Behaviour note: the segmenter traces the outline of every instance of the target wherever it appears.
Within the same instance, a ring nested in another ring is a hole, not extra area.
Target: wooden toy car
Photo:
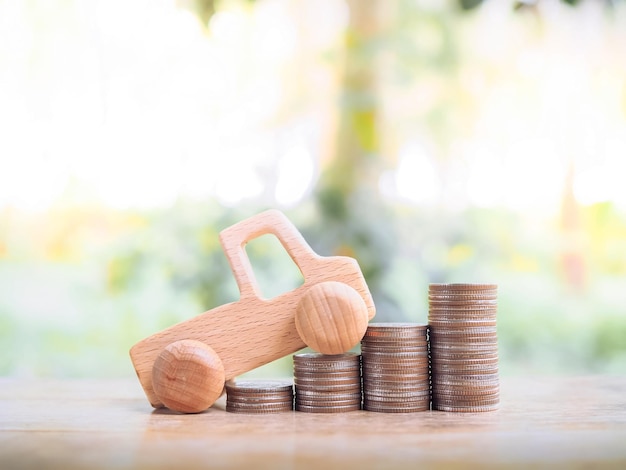
[[[130,349],[130,356],[140,382],[150,403],[156,408],[165,406],[179,412],[201,412],[211,406],[223,392],[225,382],[243,373],[308,346],[325,354],[341,354],[357,344],[364,334],[369,320],[375,315],[375,306],[357,261],[345,256],[322,257],[313,252],[302,236],[284,214],[276,210],[269,210],[238,223],[220,232],[220,239],[240,291],[240,300],[211,309],[193,318],[170,327],[139,342]],[[275,234],[304,277],[304,283],[296,289],[271,299],[263,299],[244,247],[247,242],[264,234]]]

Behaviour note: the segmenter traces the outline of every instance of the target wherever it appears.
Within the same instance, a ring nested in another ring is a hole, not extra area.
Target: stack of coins
[[[227,400],[226,411],[240,413],[253,413],[257,414],[281,412],[293,410],[293,386],[291,381],[285,380],[239,380],[235,382],[231,381],[226,383]]]
[[[492,284],[430,284],[429,289],[429,326],[433,409],[442,411],[465,412],[491,411],[498,408],[499,397],[498,355],[496,321],[497,309],[497,286]]]
[[[361,343],[363,378],[364,409],[370,411],[396,413],[424,411],[430,409],[430,393],[427,330],[427,325],[406,323],[370,323]]]
[[[295,406],[297,411],[317,413],[336,413],[360,410],[361,406],[361,381],[360,358],[358,354],[350,353],[335,355],[326,355],[315,353],[301,353],[293,356],[294,362]]]

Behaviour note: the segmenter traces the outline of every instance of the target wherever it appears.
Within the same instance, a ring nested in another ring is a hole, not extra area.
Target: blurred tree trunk
[[[574,164],[570,163],[565,180],[565,188],[562,201],[561,226],[563,240],[562,249],[560,256],[560,261],[563,271],[566,283],[571,289],[577,292],[581,292],[585,289],[587,277],[585,259],[585,252],[582,237],[583,228],[582,230],[581,211],[580,206],[574,195],[573,182],[574,184]]]
[[[393,301],[387,298],[381,286],[383,275],[388,267],[394,247],[394,234],[390,213],[379,198],[378,185],[381,164],[379,134],[379,101],[377,97],[377,60],[381,34],[391,3],[380,0],[348,0],[349,14],[349,24],[345,33],[338,112],[339,116],[333,155],[327,162],[317,187],[316,200],[320,216],[313,231],[321,252],[355,257],[359,263],[377,304],[379,320],[398,319],[402,314],[397,312]]]
[[[380,28],[380,0],[348,0],[350,18],[348,27],[345,33],[343,66],[340,89],[339,105],[339,124],[337,132],[335,153],[322,175],[318,192],[318,199],[323,217],[341,220],[349,217],[348,205],[353,194],[360,189],[375,186],[373,169],[379,149],[377,120],[378,114],[378,104],[376,94],[376,63],[375,44]]]

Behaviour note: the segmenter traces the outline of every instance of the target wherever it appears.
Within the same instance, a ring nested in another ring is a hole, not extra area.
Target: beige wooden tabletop
[[[518,466],[603,467],[626,468],[626,377],[591,376],[579,378],[503,378],[501,382],[501,410],[489,413],[463,414],[432,412],[408,414],[384,414],[362,411],[330,415],[293,412],[273,415],[244,415],[224,412],[224,398],[207,412],[196,415],[181,415],[152,410],[136,380],[36,380],[0,379],[0,468],[57,468],[61,469],[82,468],[312,468],[326,470],[337,468],[389,468]]]

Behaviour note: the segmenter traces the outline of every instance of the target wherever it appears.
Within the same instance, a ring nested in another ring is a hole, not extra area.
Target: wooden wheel
[[[162,403],[171,410],[187,413],[197,413],[208,409],[222,394],[225,382],[225,373],[223,364],[216,352],[209,346],[199,341],[191,340],[181,340],[169,344],[159,355],[154,363],[152,373],[152,384],[154,392]]]
[[[368,312],[367,307],[362,297],[356,290],[344,283],[333,281],[318,283],[309,289],[299,301],[295,316],[296,328],[303,341],[310,347],[323,354],[341,354],[351,349],[361,340],[367,328],[368,320]]]

